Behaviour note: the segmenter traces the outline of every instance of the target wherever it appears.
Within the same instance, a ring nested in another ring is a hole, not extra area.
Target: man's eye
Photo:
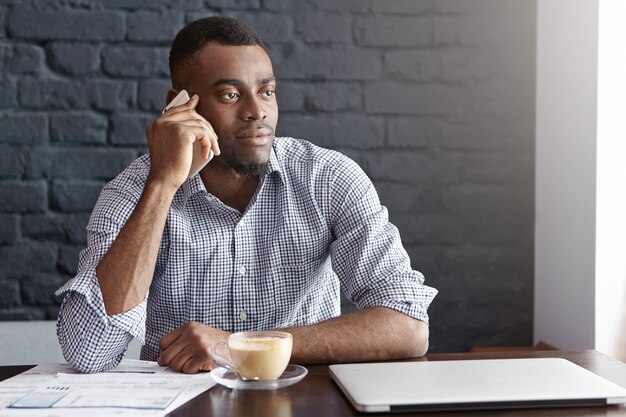
[[[268,97],[272,97],[275,93],[275,91],[273,90],[268,90],[263,93]]]
[[[229,99],[234,99],[238,98],[238,94],[233,92],[231,92],[224,94],[223,97]]]

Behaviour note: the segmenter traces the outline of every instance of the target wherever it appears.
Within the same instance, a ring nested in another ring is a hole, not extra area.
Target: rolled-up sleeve
[[[389,222],[387,209],[380,204],[375,188],[364,172],[352,161],[346,160],[337,165],[331,194],[332,218],[332,228],[335,239],[331,246],[331,256],[333,267],[340,280],[342,289],[348,299],[354,303],[358,309],[379,306],[390,308],[427,323],[429,319],[427,309],[437,293],[437,289],[424,285],[424,275],[411,268],[409,257],[402,245],[398,229]]]
[[[134,209],[141,190],[121,190],[115,180],[104,188],[94,209],[87,227],[87,248],[81,251],[77,275],[57,291],[57,295],[64,296],[57,324],[57,335],[64,356],[68,363],[81,372],[97,372],[111,369],[119,364],[131,340],[136,337],[143,345],[145,341],[145,330],[147,295],[141,303],[124,313],[108,316],[105,310],[103,299],[96,273],[96,267],[107,252]]]

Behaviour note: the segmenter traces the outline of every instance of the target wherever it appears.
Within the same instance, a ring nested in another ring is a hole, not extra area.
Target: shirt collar
[[[269,159],[268,164],[268,175],[275,172],[279,179],[284,183],[284,175],[281,168],[278,158],[275,152],[275,145],[276,138],[274,138],[274,143],[270,151]]]
[[[183,184],[181,188],[182,192],[181,196],[184,203],[194,194],[202,192],[206,193],[206,189],[202,180],[199,173],[187,179]]]
[[[184,182],[180,190],[182,199],[185,203],[194,194],[202,192],[207,193],[206,189],[200,175],[198,173]],[[283,175],[280,164],[273,145],[270,150],[268,165],[268,171],[267,176],[275,172],[279,179],[284,183]]]

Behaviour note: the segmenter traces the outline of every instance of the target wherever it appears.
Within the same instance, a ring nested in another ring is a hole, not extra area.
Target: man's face
[[[241,173],[261,173],[267,164],[278,118],[278,109],[275,94],[276,83],[269,55],[259,46],[232,46],[210,43],[197,53],[202,67],[190,70],[187,86],[190,95],[197,93],[201,97],[196,111],[212,125],[218,137],[221,155],[215,158],[216,163],[223,164]]]

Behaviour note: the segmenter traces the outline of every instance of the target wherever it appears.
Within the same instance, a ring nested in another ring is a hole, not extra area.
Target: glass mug
[[[233,371],[243,380],[274,380],[280,377],[285,370],[291,357],[293,338],[290,333],[278,331],[252,331],[231,334],[227,340],[218,341],[212,348],[211,354],[215,364]],[[221,346],[227,347],[231,360],[226,359],[217,352]]]

